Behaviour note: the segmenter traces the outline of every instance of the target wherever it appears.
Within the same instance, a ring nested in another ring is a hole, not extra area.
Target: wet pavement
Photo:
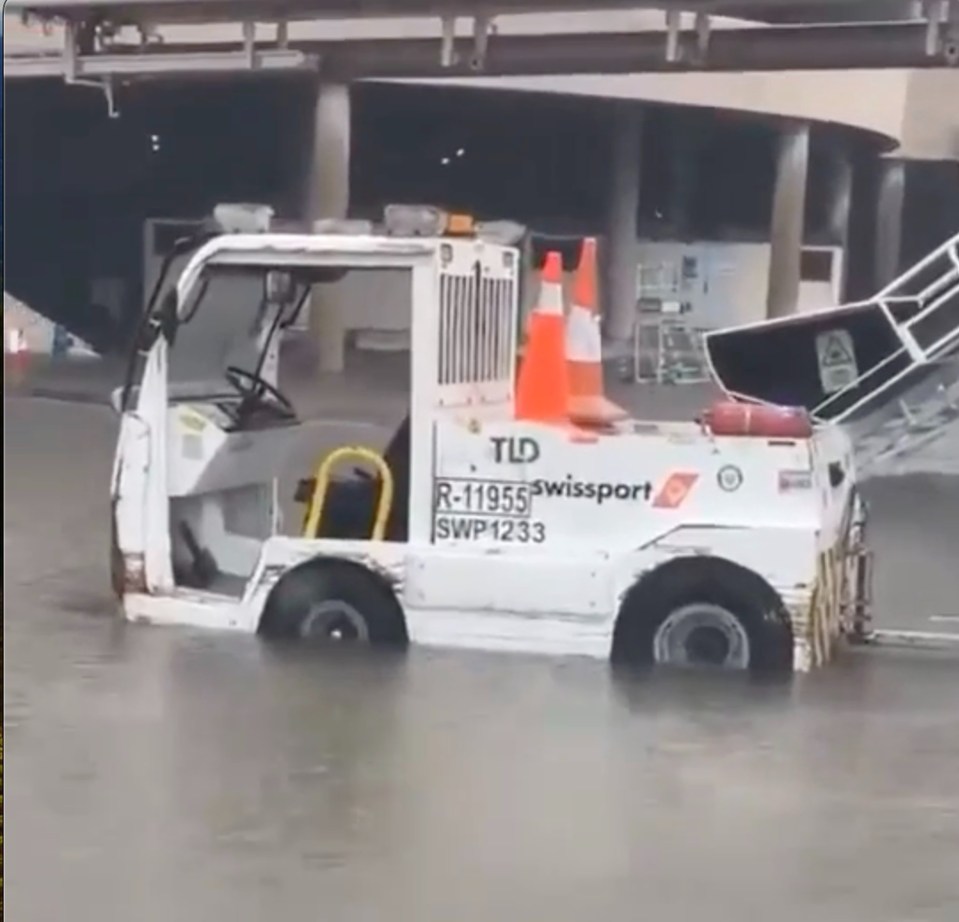
[[[16,922],[144,920],[389,920],[393,922],[578,922],[599,915],[627,919],[799,922],[956,922],[959,902],[959,653],[875,651],[854,654],[826,672],[775,691],[731,681],[628,680],[593,662],[414,650],[404,657],[326,656],[267,648],[255,639],[124,625],[115,618],[107,583],[107,495],[115,421],[102,407],[14,397],[5,402],[5,565],[6,909]],[[901,627],[944,629],[932,616],[959,615],[959,479],[915,477],[873,483],[879,619]]]

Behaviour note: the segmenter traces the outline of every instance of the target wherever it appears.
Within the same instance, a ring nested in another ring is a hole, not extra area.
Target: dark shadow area
[[[898,271],[902,273],[959,230],[959,162],[911,161],[906,163]],[[847,284],[847,301],[864,300],[872,296],[881,285],[876,273],[876,208],[879,195],[880,163],[873,152],[859,145],[854,152],[855,173],[851,216]]]
[[[959,231],[959,162],[915,161],[907,163],[900,266],[904,268],[918,261],[941,243]]]
[[[195,219],[207,215],[218,201],[250,201],[271,204],[281,218],[298,218],[304,214],[314,88],[301,80],[145,84],[119,88],[119,118],[110,118],[101,93],[55,81],[13,81],[6,88],[6,290],[102,350],[122,350],[144,305],[145,222],[148,218]],[[387,202],[427,202],[472,212],[481,218],[511,218],[543,234],[574,237],[602,232],[607,211],[613,101],[570,96],[367,83],[352,87],[351,209],[355,217],[378,217]],[[640,235],[651,239],[754,241],[766,239],[775,166],[776,123],[762,117],[687,107],[645,105],[640,200],[637,223]],[[808,243],[831,243],[828,218],[835,144],[849,141],[849,133],[824,125],[813,130],[806,221]],[[875,157],[872,141],[860,138],[859,157]]]

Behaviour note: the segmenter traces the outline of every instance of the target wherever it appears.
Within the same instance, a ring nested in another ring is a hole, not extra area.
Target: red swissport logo
[[[699,474],[692,472],[675,472],[670,474],[652,502],[652,507],[664,509],[674,509],[679,507],[686,499],[699,478]]]

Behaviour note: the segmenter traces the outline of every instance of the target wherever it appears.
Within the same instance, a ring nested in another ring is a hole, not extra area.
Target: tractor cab
[[[389,206],[381,223],[322,221],[309,232],[278,230],[267,207],[219,205],[209,226],[176,244],[159,277],[130,358],[126,379],[114,402],[123,417],[114,473],[114,581],[121,596],[137,589],[154,608],[158,597],[183,590],[238,603],[251,591],[250,581],[271,539],[401,542],[430,530],[430,428],[434,412],[472,405],[486,415],[505,410],[512,394],[519,265],[516,251],[505,243],[524,233],[517,225],[476,225],[470,218],[420,206]],[[320,446],[316,419],[300,418],[297,395],[281,387],[280,348],[285,332],[299,324],[314,287],[388,269],[409,305],[412,348],[410,407],[382,454],[364,445]],[[281,514],[292,493],[302,504],[302,517]],[[183,269],[175,285],[166,277],[175,261]],[[297,471],[291,484],[285,480],[292,467]]]

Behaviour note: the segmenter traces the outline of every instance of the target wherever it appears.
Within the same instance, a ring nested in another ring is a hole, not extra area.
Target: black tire
[[[644,577],[627,594],[620,611],[614,634],[612,655],[613,663],[649,669],[664,662],[663,652],[672,653],[674,648],[662,638],[672,629],[678,631],[683,648],[674,659],[666,655],[665,662],[671,665],[741,668],[755,675],[786,676],[792,673],[793,641],[791,621],[778,594],[758,575],[728,562],[710,558],[688,558],[667,563]]]
[[[381,646],[406,646],[407,632],[403,613],[390,588],[380,577],[358,565],[336,560],[323,560],[300,566],[282,577],[269,596],[260,625],[259,633],[269,638],[321,642],[343,641]]]

